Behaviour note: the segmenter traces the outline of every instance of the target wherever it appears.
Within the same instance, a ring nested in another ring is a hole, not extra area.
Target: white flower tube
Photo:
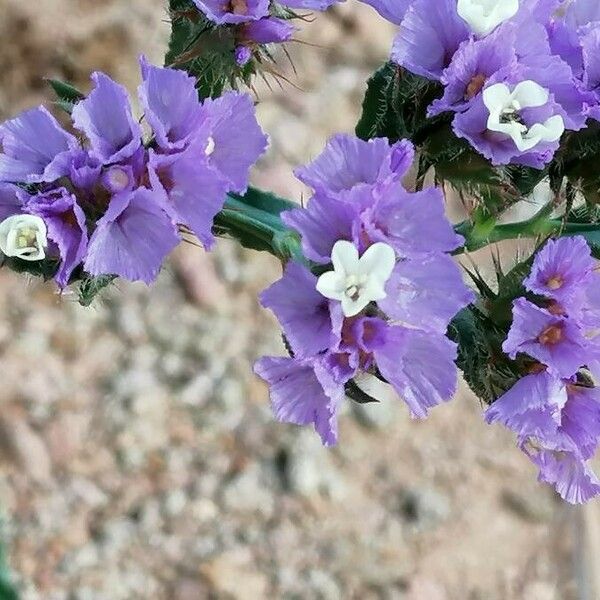
[[[45,258],[45,249],[47,245],[47,228],[43,219],[38,216],[32,215],[22,214],[9,217],[0,223],[0,249],[6,256],[18,258],[29,261],[38,261]]]
[[[457,10],[458,14],[469,26],[473,32],[478,36],[483,37],[489,34],[501,24],[515,16],[519,9],[519,0],[458,0],[457,5]]]

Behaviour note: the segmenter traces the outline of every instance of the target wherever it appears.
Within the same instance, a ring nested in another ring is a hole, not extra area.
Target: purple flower
[[[269,383],[272,408],[275,416],[279,421],[300,425],[313,425],[325,446],[336,445],[338,436],[337,413],[344,396],[344,387],[335,381],[321,360],[312,361],[289,358],[266,357],[257,362],[254,369],[256,374]]]
[[[525,288],[534,293],[555,300],[563,309],[580,308],[586,292],[586,288],[592,277],[595,263],[591,255],[591,250],[583,237],[578,236],[569,238],[561,238],[557,240],[549,240],[545,245],[536,255],[530,275],[524,281]]]
[[[580,386],[544,371],[521,379],[486,411],[486,419],[488,423],[500,422],[516,433],[520,447],[525,453],[540,469],[540,480],[554,485],[560,495],[570,503],[580,503],[600,494],[600,483],[586,462],[595,455],[600,439],[600,389]]]
[[[4,151],[0,155],[0,182],[23,183],[52,182],[64,175],[64,159],[77,145],[76,139],[70,134],[63,130],[54,117],[42,106],[22,113],[16,118],[6,122],[0,126],[0,143]]]
[[[28,199],[25,204],[25,211],[38,216],[43,219],[47,227],[47,236],[57,246],[60,259],[60,266],[54,278],[61,289],[66,287],[75,268],[81,264],[86,254],[88,239],[88,234],[85,214],[78,204],[75,196],[62,187],[50,192],[39,194]]]
[[[11,216],[18,214],[22,212],[22,201],[19,194],[20,189],[11,184],[0,183],[0,222]]]
[[[137,152],[141,145],[142,130],[139,124],[133,119],[128,95],[125,89],[103,73],[97,72],[91,76],[96,88],[83,100],[73,107],[72,115],[74,126],[85,134],[90,141],[93,153],[105,164],[115,163],[129,158]]]
[[[565,378],[573,376],[586,362],[582,358],[586,343],[578,324],[566,317],[554,315],[523,298],[519,298],[513,302],[513,322],[506,340],[503,345],[503,349],[513,360],[519,352],[526,354],[538,360],[559,376]]]
[[[117,275],[132,281],[141,280],[148,284],[155,280],[164,259],[179,242],[179,238],[176,228],[157,201],[157,194],[145,188],[138,188],[137,190],[116,195],[112,199],[105,214],[96,224],[96,228],[91,237],[84,266],[86,271],[92,275]]]
[[[408,171],[414,159],[414,148],[408,140],[402,140],[390,147],[386,138],[378,138],[366,141],[351,135],[340,134],[333,137],[328,141],[324,151],[310,164],[295,171],[296,178],[317,191],[337,193],[350,190],[361,184],[372,184],[388,180],[399,181]]]
[[[259,19],[268,15],[269,5],[269,0],[193,0],[194,3],[203,14],[210,20],[219,25],[243,23],[253,20]]]
[[[283,214],[283,220],[301,234],[305,255],[316,262],[331,267],[317,277],[306,267],[292,263],[286,268],[283,278],[262,294],[263,305],[274,312],[281,324],[293,359],[285,362],[315,380],[314,363],[319,365],[319,381],[323,384],[323,369],[337,386],[336,393],[343,394],[345,384],[359,373],[376,374],[388,382],[405,401],[413,417],[424,418],[432,407],[450,400],[456,388],[456,345],[445,336],[450,319],[474,298],[463,282],[458,267],[447,254],[462,243],[444,216],[442,195],[434,189],[411,195],[398,182],[412,161],[412,147],[403,141],[391,148],[384,139],[366,143],[343,136],[334,139],[323,154],[307,168],[299,170],[300,176],[317,190],[307,207]],[[329,385],[319,385],[318,404],[334,396]],[[312,409],[315,399],[307,394],[303,399],[306,409]],[[258,373],[272,385],[275,378]],[[345,161],[343,150],[348,149],[349,155]]]

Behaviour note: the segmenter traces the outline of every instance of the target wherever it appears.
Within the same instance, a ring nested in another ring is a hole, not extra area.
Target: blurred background
[[[70,295],[58,296],[52,286],[0,271],[0,399],[0,503],[4,539],[25,600],[160,600],[245,599],[560,600],[585,597],[576,591],[577,532],[586,527],[582,515],[557,501],[550,490],[537,484],[535,470],[517,450],[510,433],[482,424],[480,403],[463,387],[454,402],[436,409],[427,422],[412,422],[401,402],[345,407],[341,422],[341,444],[334,450],[323,450],[315,433],[272,421],[265,387],[251,375],[252,362],[263,353],[283,353],[278,329],[270,315],[258,307],[257,293],[280,275],[278,263],[268,256],[243,251],[230,241],[221,241],[213,255],[191,246],[178,248],[153,289],[121,282],[90,309],[81,308]],[[258,84],[259,120],[272,138],[271,150],[255,172],[254,183],[300,201],[306,193],[293,177],[292,168],[317,156],[330,133],[354,129],[367,76],[387,57],[394,30],[367,7],[351,2],[307,24],[289,48],[297,74],[282,53],[276,68],[294,84]],[[51,97],[42,78],[59,77],[87,90],[90,71],[104,70],[134,90],[138,84],[137,54],[161,64],[168,31],[167,15],[162,0],[0,0],[0,118],[4,119]]]

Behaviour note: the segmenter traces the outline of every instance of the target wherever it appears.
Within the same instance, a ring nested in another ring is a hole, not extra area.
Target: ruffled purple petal
[[[160,68],[149,64],[144,57],[140,58],[143,81],[138,90],[140,101],[144,111],[145,118],[151,127],[157,143],[160,148],[166,151],[182,150],[193,137],[197,142],[199,137],[203,137],[207,143],[208,137],[208,131],[199,131],[200,127],[205,118],[202,112],[194,79],[181,70],[166,68]]]
[[[101,72],[92,73],[91,78],[95,85],[94,90],[73,108],[72,115],[74,126],[85,134],[90,141],[94,153],[106,164],[119,162],[132,156],[141,146],[142,131],[140,125],[133,118],[127,92],[123,87]]]
[[[269,8],[269,0],[192,0],[198,9],[210,20],[219,25],[226,24],[238,24],[261,18],[267,16]]]
[[[293,261],[287,265],[282,278],[262,293],[261,302],[264,307],[272,310],[279,321],[286,337],[295,355],[301,358],[313,356],[325,351],[331,345],[332,327],[328,300],[316,291],[317,278],[305,267]]]
[[[53,182],[66,174],[64,156],[77,146],[76,139],[62,128],[54,117],[42,106],[22,113],[17,117],[0,125],[0,143],[4,151],[0,155],[0,182],[21,183]]]
[[[459,311],[474,300],[474,294],[464,283],[458,265],[446,254],[436,254],[419,260],[404,260],[397,264],[386,286],[387,298],[378,301],[378,306],[393,320],[408,324],[413,327],[435,332],[445,334],[450,321]]]
[[[85,214],[78,204],[75,196],[62,187],[51,192],[31,197],[27,203],[26,208],[27,212],[42,217],[48,229],[48,238],[54,242],[58,248],[61,260],[55,279],[60,288],[66,287],[75,268],[81,264],[86,254],[88,241],[88,234]]]
[[[167,202],[162,205],[165,210],[177,223],[188,226],[207,249],[213,248],[215,240],[212,230],[215,217],[222,208],[226,199],[227,184],[214,169],[208,165],[201,146],[194,145],[189,147],[184,153],[177,155],[163,156],[150,152],[149,169],[153,189],[157,192],[157,198],[167,198]]]
[[[373,7],[384,18],[394,24],[400,25],[409,7],[412,0],[360,0],[360,1]]]
[[[559,376],[563,378],[568,378],[574,375],[586,362],[585,353],[586,342],[577,324],[570,320],[559,316],[555,316],[531,303],[523,298],[519,298],[513,302],[513,322],[506,340],[503,345],[503,349],[511,358],[515,358],[518,353],[524,353],[538,360]]]
[[[23,203],[18,193],[20,190],[15,185],[0,183],[0,222],[11,216],[22,212]]]
[[[265,357],[257,362],[254,369],[256,374],[269,383],[272,408],[277,420],[298,425],[313,424],[325,447],[337,444],[337,413],[344,396],[344,387],[336,382],[324,366],[318,361],[303,361],[292,358]]]
[[[451,399],[456,391],[457,383],[457,369],[454,363],[456,356],[456,345],[445,336],[431,333],[425,333],[400,327],[388,327],[385,344],[374,352],[376,364],[382,374],[408,406],[413,417],[426,418],[429,409]]]
[[[91,237],[84,266],[86,271],[95,276],[112,274],[120,276],[131,281],[141,280],[148,284],[155,280],[164,260],[180,241],[175,226],[159,205],[156,198],[156,193],[145,188],[139,188],[133,192],[121,194],[113,197],[105,214],[97,223],[96,229]]]
[[[269,141],[257,122],[253,101],[249,95],[235,92],[229,92],[214,100],[210,99],[206,100],[203,106],[203,110],[209,122],[211,145],[214,145],[209,153],[209,162],[230,184],[230,190],[239,193],[245,193],[249,180],[249,170],[266,150]]]

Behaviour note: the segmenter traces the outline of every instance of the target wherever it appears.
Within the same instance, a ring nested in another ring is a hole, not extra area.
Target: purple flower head
[[[62,187],[49,192],[29,197],[25,204],[25,211],[38,216],[43,219],[47,227],[48,238],[56,245],[60,258],[60,265],[55,277],[57,283],[60,288],[66,287],[75,268],[81,264],[86,254],[88,239],[88,234],[85,214],[78,204],[75,196]]]
[[[97,72],[90,76],[95,85],[94,90],[86,98],[74,106],[72,114],[74,126],[85,134],[90,140],[92,151],[104,164],[109,164],[119,162],[129,158],[137,152],[141,145],[142,130],[140,125],[134,119],[132,114],[128,95],[125,89],[103,73]]]
[[[600,484],[586,462],[595,455],[600,439],[600,389],[579,386],[544,371],[521,379],[486,411],[487,423],[499,422],[516,433],[521,448],[540,469],[540,480],[552,484],[564,499],[572,503],[581,503],[600,493]]]
[[[268,139],[257,122],[253,103],[251,97],[247,94],[235,92],[229,92],[218,98],[206,100],[203,105],[203,112],[207,120],[208,141],[203,153],[208,157],[209,164],[221,174],[222,178],[228,182],[228,191],[233,191],[239,193],[245,193],[249,182],[249,170],[265,151],[268,145]]]
[[[295,171],[296,177],[316,191],[336,193],[351,190],[361,184],[374,184],[390,179],[398,182],[408,171],[414,159],[414,148],[408,140],[402,140],[391,146],[385,138],[380,138],[364,141],[352,135],[339,134],[329,140],[323,152],[310,164]]]
[[[269,5],[269,0],[192,0],[198,9],[210,20],[219,25],[228,24],[237,24],[259,19],[268,15]]]
[[[552,314],[546,310],[540,308],[523,298],[519,298],[513,302],[513,322],[506,340],[503,345],[503,350],[513,359],[520,353],[524,353],[538,360],[559,376],[565,378],[573,376],[586,362],[582,358],[586,343],[578,324],[566,317]]]
[[[536,254],[530,275],[524,281],[525,288],[534,293],[554,300],[564,309],[568,311],[573,307],[577,308],[581,306],[586,292],[586,288],[592,277],[595,263],[591,255],[591,250],[583,237],[579,236],[548,241],[542,249]]]
[[[133,191],[121,193],[113,197],[104,216],[98,221],[89,243],[87,256],[84,265],[85,270],[92,275],[117,275],[132,281],[143,281],[148,284],[155,280],[165,258],[180,241],[176,228],[157,200],[157,193],[145,188],[139,188]]]
[[[525,80],[515,84],[499,83],[491,83],[485,88],[481,97],[475,99],[467,111],[455,117],[453,127],[456,134],[466,139],[482,154],[494,164],[499,165],[513,163],[541,168],[551,160],[559,145],[559,141],[564,131],[566,114],[560,105],[555,102],[548,91],[533,80]]]
[[[196,140],[204,135],[208,142],[208,132],[202,131],[202,124],[207,120],[201,109],[195,79],[189,76],[183,71],[174,69],[157,67],[149,64],[143,55],[140,62],[143,81],[138,90],[140,101],[144,111],[145,118],[151,127],[158,147],[166,152],[182,151],[192,139]]]
[[[68,169],[67,175],[74,186],[79,189],[87,191],[92,190],[100,178],[102,170],[102,165],[100,160],[85,150],[79,149],[67,155]]]
[[[3,151],[0,155],[0,182],[21,183],[53,182],[65,174],[65,158],[77,145],[76,138],[63,130],[54,117],[42,106],[22,113],[17,117],[0,125],[0,143]]]

